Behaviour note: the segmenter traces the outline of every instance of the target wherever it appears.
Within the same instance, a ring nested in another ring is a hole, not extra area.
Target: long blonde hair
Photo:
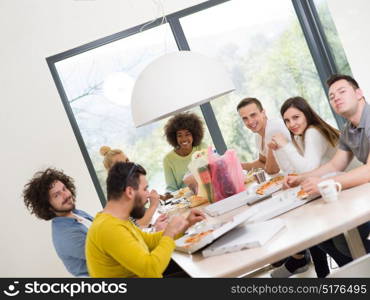
[[[114,156],[121,154],[128,160],[127,156],[125,154],[122,150],[118,149],[112,149],[108,146],[102,146],[99,151],[102,156],[104,157],[103,162],[103,164],[107,171],[109,171],[115,162],[113,161]]]

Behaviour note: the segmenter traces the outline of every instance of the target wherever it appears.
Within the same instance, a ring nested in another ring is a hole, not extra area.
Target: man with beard
[[[84,211],[75,209],[75,198],[76,194],[73,179],[62,172],[52,168],[49,168],[44,171],[37,172],[31,180],[24,186],[23,195],[25,204],[29,211],[37,217],[44,220],[52,220],[52,239],[56,251],[66,268],[73,276],[88,276],[86,265],[85,252],[85,240],[88,229],[94,219]]]
[[[86,245],[86,255],[88,268],[90,276],[95,277],[161,277],[169,263],[175,246],[174,238],[187,230],[188,227],[204,219],[204,215],[200,211],[192,210],[187,218],[180,216],[173,216],[163,232],[151,233],[144,232],[130,221],[130,216],[134,218],[141,218],[145,212],[144,206],[149,196],[148,186],[145,169],[138,164],[118,162],[110,169],[107,180],[107,191],[108,201],[103,211],[97,214],[87,236]]]

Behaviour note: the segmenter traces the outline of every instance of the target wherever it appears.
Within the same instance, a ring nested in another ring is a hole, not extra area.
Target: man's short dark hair
[[[33,177],[24,187],[23,194],[24,202],[28,210],[37,217],[44,220],[49,220],[57,216],[51,209],[52,208],[49,201],[49,191],[55,181],[59,181],[63,183],[67,189],[71,192],[74,199],[76,195],[74,182],[72,178],[66,175],[61,171],[54,168],[49,168],[44,171],[40,171],[36,173]]]
[[[240,101],[237,107],[237,111],[238,111],[242,108],[248,105],[252,104],[256,104],[257,108],[261,111],[263,110],[263,107],[260,101],[256,98],[248,97],[250,98],[246,98]]]
[[[141,166],[137,164],[130,162],[124,163],[126,162],[116,162],[110,170],[108,174],[107,181],[107,194],[108,200],[115,200],[120,198],[127,187],[130,186],[137,190],[139,185],[140,179],[140,175],[146,175],[145,169]]]
[[[351,84],[354,89],[358,89],[359,87],[359,86],[356,80],[352,77],[348,75],[338,74],[333,74],[328,78],[326,82],[328,87],[330,88],[331,85],[340,80],[345,80]]]

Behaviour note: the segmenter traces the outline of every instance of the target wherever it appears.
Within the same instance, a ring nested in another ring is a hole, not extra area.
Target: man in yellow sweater
[[[137,219],[142,217],[145,212],[144,206],[149,196],[148,185],[144,168],[137,164],[120,162],[115,164],[109,172],[107,180],[107,190],[108,202],[103,211],[97,214],[88,232],[86,242],[86,255],[88,271],[91,277],[162,277],[163,272],[169,263],[175,246],[174,237],[186,231],[188,227],[204,219],[204,215],[198,210],[192,210],[187,218],[180,216],[174,216],[163,232],[147,233],[142,231],[130,221],[129,216]]]

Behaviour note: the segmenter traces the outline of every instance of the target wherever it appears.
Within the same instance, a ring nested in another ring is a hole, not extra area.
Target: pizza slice
[[[199,242],[202,238],[208,235],[213,232],[213,229],[206,231],[192,235],[190,237],[185,240],[186,247],[188,247],[192,244]]]
[[[276,176],[260,186],[256,191],[256,193],[260,195],[264,195],[269,188],[280,185],[283,181],[284,180],[284,176]]]
[[[302,200],[308,197],[310,195],[307,193],[302,189],[300,190],[299,190],[297,194],[297,198]]]

